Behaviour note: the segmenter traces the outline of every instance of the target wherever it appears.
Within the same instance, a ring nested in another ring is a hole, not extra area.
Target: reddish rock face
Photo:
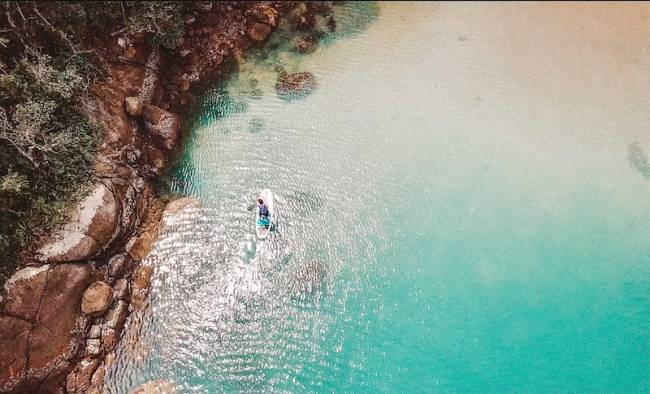
[[[249,36],[252,40],[260,42],[266,40],[266,39],[272,31],[272,27],[264,23],[252,23],[248,28],[247,32]]]
[[[82,294],[90,279],[91,268],[86,265],[63,264],[55,267],[50,270],[37,317],[37,324],[31,332],[28,355],[27,380],[42,381],[42,384],[58,384],[55,380],[64,378],[70,365],[67,361],[77,350],[79,337],[74,331]]]
[[[5,284],[6,293],[4,309],[8,313],[26,320],[32,321],[35,319],[41,296],[45,286],[49,264],[41,267],[27,267],[20,270],[13,275]]]
[[[12,381],[21,380],[23,376],[25,367],[28,344],[28,340],[31,324],[23,320],[14,317],[6,316],[0,316],[0,391],[10,390]]]

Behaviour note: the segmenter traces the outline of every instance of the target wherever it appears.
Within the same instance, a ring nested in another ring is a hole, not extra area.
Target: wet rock
[[[146,266],[141,266],[135,271],[134,276],[131,298],[131,303],[135,309],[142,309],[145,303],[148,293],[149,288],[151,284],[151,276],[153,272],[153,268]]]
[[[145,122],[145,129],[151,134],[159,138],[161,146],[166,149],[169,150],[173,148],[177,142],[180,134],[181,125],[181,121],[179,116],[156,106],[145,104],[143,107],[143,111],[142,115]]]
[[[31,324],[23,320],[14,317],[6,316],[0,316],[0,361],[0,391],[8,391],[11,389],[23,379],[27,360],[28,342]]]
[[[119,254],[114,256],[109,260],[108,264],[109,270],[108,268],[108,273],[109,277],[114,278],[121,277],[123,273],[124,273],[130,269],[131,263],[132,261],[129,255],[125,254]]]
[[[153,248],[154,244],[158,237],[157,233],[153,234],[146,231],[138,236],[132,237],[126,246],[126,250],[132,258],[139,261],[145,258],[150,252]]]
[[[310,36],[308,37],[299,37],[294,41],[296,49],[299,53],[309,53],[313,52],[316,48],[317,41],[312,37]]]
[[[41,259],[49,263],[55,263],[85,260],[94,256],[115,238],[120,209],[111,191],[103,183],[97,183],[92,191],[76,208],[69,223],[54,234],[54,241],[47,244],[39,250]]]
[[[312,29],[315,25],[316,19],[314,14],[308,11],[298,16],[296,20],[296,28],[300,30],[307,30]]]
[[[116,299],[123,300],[123,301],[127,299],[129,292],[129,284],[127,279],[121,279],[116,282],[116,283],[114,287],[114,291],[113,292]]]
[[[142,310],[145,304],[147,299],[148,291],[147,289],[134,289],[131,296],[131,304],[135,310]]]
[[[268,37],[272,30],[272,27],[264,23],[253,23],[248,27],[247,32],[251,39],[258,42],[264,41]]]
[[[115,362],[116,356],[114,352],[108,352],[104,359],[104,361],[106,368],[110,368],[113,364]]]
[[[128,305],[123,301],[119,300],[109,312],[105,318],[105,327],[111,328],[119,331],[123,326],[126,320],[128,311]]]
[[[138,97],[134,97],[133,96],[129,97],[125,97],[125,107],[128,114],[132,116],[136,117],[141,115],[143,110],[143,102]]]
[[[164,211],[163,216],[173,215],[187,209],[193,209],[200,208],[202,204],[198,198],[194,197],[184,197],[172,201],[167,204]]]
[[[153,268],[149,266],[139,266],[134,273],[133,288],[134,290],[147,289],[151,286],[151,277],[153,273]]]
[[[119,334],[115,329],[111,328],[105,327],[102,332],[102,343],[106,351],[111,351],[116,348],[119,341]]]
[[[330,16],[327,21],[327,26],[329,31],[332,32],[336,31],[337,26],[336,21],[334,18],[335,17]]]
[[[106,282],[98,281],[92,284],[84,293],[82,299],[81,308],[82,312],[88,315],[100,315],[106,312],[112,301],[113,297],[113,289]]]
[[[176,386],[171,382],[166,380],[156,380],[144,384],[138,387],[128,394],[169,394],[177,392]]]
[[[98,366],[91,379],[91,385],[95,387],[99,387],[103,386],[104,382],[105,374],[105,368],[104,364],[102,364]]]
[[[101,340],[99,339],[88,339],[86,342],[86,347],[85,352],[86,356],[91,357],[97,357],[101,352]]]
[[[91,379],[99,364],[98,359],[91,359],[87,358],[82,360],[68,376],[66,386],[68,393],[85,393],[91,388]]]
[[[16,272],[11,278],[6,281],[5,286],[6,295],[4,301],[4,310],[8,313],[26,320],[33,321],[36,315],[41,296],[45,286],[47,274],[50,266],[45,265],[40,267],[26,267]]]
[[[308,72],[301,72],[299,73],[288,74],[280,78],[276,85],[276,90],[279,96],[286,99],[291,98],[301,97],[310,93],[311,93],[316,86],[316,80],[314,75]]]

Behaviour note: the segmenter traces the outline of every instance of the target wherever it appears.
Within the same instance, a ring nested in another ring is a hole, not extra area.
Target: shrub
[[[89,75],[79,65],[79,60],[73,56],[66,59],[55,59],[31,47],[10,73],[0,76],[0,207],[0,258],[6,259],[12,256],[32,239],[62,222],[66,209],[78,200],[86,189],[92,175],[92,163],[98,135],[81,109],[82,98],[88,85]]]

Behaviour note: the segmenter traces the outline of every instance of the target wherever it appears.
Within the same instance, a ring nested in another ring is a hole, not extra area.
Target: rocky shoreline
[[[297,30],[310,33],[316,30],[315,14],[328,8],[329,4],[292,2],[204,2],[201,11],[183,16],[187,27],[174,52],[150,46],[143,37],[119,36],[105,48],[115,59],[109,63],[107,78],[93,88],[87,111],[104,132],[95,166],[96,181],[91,192],[76,208],[69,222],[40,245],[30,261],[7,280],[0,295],[0,392],[102,392],[106,368],[114,361],[116,348],[129,313],[142,307],[148,294],[152,268],[140,265],[156,241],[164,212],[178,211],[186,204],[196,204],[193,199],[182,199],[166,205],[153,190],[153,181],[161,175],[182,138],[182,114],[202,91],[228,68],[228,62],[243,62],[246,50],[262,45],[277,25],[283,14]],[[292,90],[314,87],[315,81],[310,73],[292,77],[284,76],[277,88],[284,94]],[[317,33],[298,36],[296,47],[298,52],[310,52],[317,41]],[[335,25],[331,18],[326,22],[330,29]]]

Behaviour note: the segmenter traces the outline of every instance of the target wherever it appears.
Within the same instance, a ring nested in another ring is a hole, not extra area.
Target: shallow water
[[[359,3],[336,8],[339,29],[314,54],[300,57],[281,48],[252,58],[240,73],[208,94],[186,145],[183,159],[170,177],[172,191],[201,198],[204,207],[175,216],[145,264],[156,267],[152,292],[146,311],[133,314],[107,382],[110,391],[125,392],[144,382],[159,379],[171,381],[183,392],[642,392],[650,390],[650,168],[644,153],[650,150],[650,40],[650,7],[642,4],[391,4]],[[264,186],[277,192],[278,230],[265,242],[255,240],[249,204]],[[312,71],[319,82],[315,93],[288,102],[275,96],[277,65],[291,71]]]

